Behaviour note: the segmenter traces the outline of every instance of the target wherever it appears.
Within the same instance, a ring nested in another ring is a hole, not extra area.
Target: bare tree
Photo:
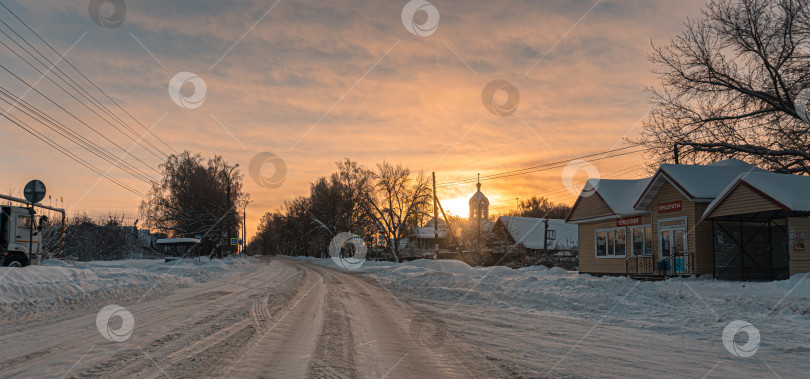
[[[519,201],[519,209],[513,212],[508,214],[519,217],[548,218],[553,219],[565,219],[570,211],[572,206],[562,203],[554,203],[544,196],[537,197],[533,195],[530,199]]]
[[[149,251],[139,243],[137,220],[133,223],[126,221],[126,217],[111,214],[93,219],[85,214],[77,214],[70,218],[64,237],[64,255],[67,259],[84,261],[97,260],[111,260],[131,258],[140,258]],[[52,254],[58,247],[58,226],[52,223],[43,232],[43,241],[44,249]]]
[[[377,165],[377,170],[373,175],[373,191],[367,191],[365,201],[362,203],[367,212],[385,233],[391,242],[389,247],[396,262],[400,262],[400,242],[413,227],[417,226],[418,216],[428,210],[431,193],[428,180],[421,171],[413,178],[409,169],[399,165],[384,162]]]
[[[349,232],[363,237],[365,241],[374,241],[381,230],[390,240],[387,247],[397,261],[401,260],[400,243],[417,224],[419,215],[425,215],[431,195],[427,180],[422,173],[413,176],[408,168],[386,162],[377,165],[377,171],[372,171],[353,161],[347,159],[337,163],[338,171],[328,177],[322,177],[311,184],[309,196],[301,196],[285,202],[281,209],[263,216],[250,248],[254,252],[290,255],[327,256],[326,246],[335,235],[342,232]]]
[[[784,172],[810,174],[810,124],[807,120],[806,110],[810,87],[810,13],[807,0],[711,0],[698,19],[688,19],[682,34],[663,47],[654,45],[650,60],[663,68],[656,70],[662,83],[660,88],[651,89],[653,109],[643,124],[642,136],[633,142],[650,148],[652,167],[672,159],[675,145],[681,147],[681,160],[690,163],[704,163],[729,158],[738,158],[763,167]]]
[[[232,226],[230,235],[236,235],[241,223],[237,208],[249,198],[242,191],[242,177],[238,171],[231,173],[233,166],[227,164],[221,156],[215,156],[206,161],[198,154],[193,156],[187,151],[177,155],[171,155],[162,167],[164,172],[162,180],[158,183],[154,184],[146,200],[142,201],[140,210],[150,228],[156,229],[175,237],[193,237],[199,234],[202,238],[200,249],[205,253],[221,251],[227,244],[226,238],[228,225]],[[227,188],[230,182],[231,196],[227,197]]]

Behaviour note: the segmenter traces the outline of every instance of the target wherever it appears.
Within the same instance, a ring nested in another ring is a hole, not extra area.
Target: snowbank
[[[590,317],[606,324],[616,324],[659,331],[683,332],[686,325],[693,330],[707,329],[738,319],[766,323],[771,327],[806,331],[807,347],[810,352],[810,281],[807,274],[795,275],[789,280],[769,282],[736,282],[714,281],[703,278],[680,278],[657,282],[642,282],[623,277],[596,277],[544,266],[526,267],[514,270],[503,266],[489,267],[471,267],[460,261],[448,260],[417,260],[400,264],[368,261],[355,272],[371,275],[388,287],[419,298],[440,301],[450,305],[460,302],[507,308],[511,307],[578,317]],[[316,264],[338,268],[331,259],[301,258]]]
[[[22,268],[0,267],[0,325],[40,318],[46,314],[63,313],[95,304],[112,303],[144,294],[148,291],[152,294],[158,294],[167,290],[206,281],[254,262],[252,258],[244,258],[216,260],[200,259],[185,259],[167,263],[162,260],[131,260],[80,262],[69,263],[56,260],[47,260],[40,266],[29,266]]]

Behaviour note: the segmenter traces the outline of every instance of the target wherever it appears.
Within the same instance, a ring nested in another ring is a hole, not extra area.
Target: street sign
[[[46,191],[46,187],[41,181],[37,180],[33,180],[28,182],[24,188],[24,195],[25,199],[32,203],[39,203],[45,197]]]
[[[231,238],[230,243],[232,245],[238,245],[238,238]]]

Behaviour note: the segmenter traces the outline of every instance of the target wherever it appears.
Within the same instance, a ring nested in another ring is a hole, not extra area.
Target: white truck
[[[40,264],[42,225],[48,220],[44,216],[38,217],[32,214],[31,208],[11,206],[1,206],[0,211],[0,257],[2,261],[2,266],[21,267],[31,264]]]
[[[43,226],[47,221],[47,217],[43,215],[39,216],[34,212],[35,207],[48,209],[62,214],[62,231],[64,230],[65,214],[64,210],[29,202],[25,200],[4,195],[0,195],[0,199],[4,199],[13,202],[21,203],[28,206],[24,207],[7,205],[0,206],[0,265],[9,267],[22,267],[32,264],[37,264],[41,263]]]

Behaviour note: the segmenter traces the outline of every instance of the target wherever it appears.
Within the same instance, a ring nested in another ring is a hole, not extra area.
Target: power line
[[[52,51],[56,54],[61,57],[63,61],[67,64],[96,89],[101,93],[112,103],[144,129],[148,133],[150,134],[164,145],[175,153],[179,153],[169,145],[161,138],[158,136],[138,120],[117,102],[91,80],[65,57],[61,54],[48,42],[35,31],[2,2],[0,2],[0,6],[4,8],[17,20],[23,25]]]
[[[117,159],[107,150],[68,128],[59,122],[8,91],[0,86],[0,96],[5,97],[0,100],[21,112],[49,129],[88,151],[92,154],[112,164],[147,184],[151,184],[154,180],[143,172],[121,159]]]
[[[634,146],[610,150],[603,152],[590,154],[569,159],[557,161],[525,168],[488,175],[482,176],[480,180],[491,180],[549,170],[564,167],[573,160],[592,157],[609,153],[621,151],[636,147]],[[627,151],[617,154],[608,155],[603,157],[593,158],[590,161],[602,160],[636,153],[648,150],[647,148],[641,148],[635,150]],[[475,178],[446,183],[436,186],[439,187],[448,187],[477,182]]]
[[[154,171],[160,173],[151,166],[136,156],[130,153],[125,149],[91,126],[86,122],[82,120],[47,96],[40,91],[12,72],[6,67],[0,63],[0,68],[4,70],[35,92],[66,113],[94,132],[119,149],[143,164],[150,168]]]
[[[614,171],[605,175],[600,175],[600,179],[608,179],[617,176],[636,171],[643,169],[643,167],[637,167],[643,164],[638,164],[634,165],[618,170]],[[568,188],[563,188],[544,194],[547,195],[555,195],[559,193],[563,193],[569,190]]]
[[[600,175],[600,179],[607,179],[618,175],[632,172],[644,169],[643,164],[637,164],[603,175],[605,176]],[[562,193],[568,191],[568,188],[564,188],[553,191],[545,193],[544,195],[553,195],[558,193]]]
[[[106,149],[73,130],[38,107],[13,94],[10,90],[0,87],[0,101],[12,106],[2,116],[23,130],[61,153],[77,163],[122,188],[140,197],[145,197],[143,193],[115,178],[102,171],[63,145],[46,136],[21,119],[10,114],[11,109],[15,109],[48,129],[137,179],[148,184],[155,183],[153,178],[123,159],[127,154],[156,173],[161,173],[120,145],[33,86],[43,77],[126,137],[156,157],[167,156],[163,151],[141,135],[136,139],[115,125],[116,122],[134,135],[139,135],[136,131],[92,94],[57,65],[63,60],[109,100],[144,128],[150,134],[160,139],[124,109],[54,48],[15,14],[4,4],[0,2],[3,7],[58,56],[58,60],[52,61],[36,47],[0,17],[0,23],[18,38],[15,38],[0,27],[0,33],[14,44],[16,48],[2,41],[0,43],[14,55],[42,76],[32,85],[4,65],[0,67],[28,88],[26,92],[33,91],[111,144],[125,153],[118,159]],[[52,78],[51,73],[69,88],[69,90]],[[17,49],[20,49],[33,60],[23,56]],[[33,61],[45,68],[43,72]],[[31,50],[22,45],[27,45]]]
[[[601,177],[603,179],[607,179],[612,177],[637,171],[644,169],[644,164],[636,164],[607,174]],[[501,211],[505,209],[510,209],[515,207],[515,204],[510,201],[505,201],[501,202],[490,204],[490,210]],[[559,198],[557,194],[563,193],[568,191],[568,188],[563,188],[549,192],[544,192],[540,196],[545,197],[551,201]]]
[[[503,176],[514,176],[510,174],[521,174],[533,172],[544,171],[540,169],[553,165],[570,162],[571,160],[587,158],[591,157],[629,149],[636,146],[628,146],[622,148],[605,151],[586,155],[569,159],[546,163],[525,168],[487,175],[481,177],[486,180]],[[452,181],[442,185],[451,185],[475,182],[478,179],[460,179],[462,180]]]
[[[1,114],[0,115],[13,123],[25,131],[63,154],[72,160],[87,168],[122,188],[142,198],[146,198],[144,194],[108,175],[103,172],[88,162],[82,159],[56,142],[45,136],[37,133],[24,122],[11,115],[6,112]]]
[[[52,66],[48,67],[34,56],[18,43],[12,39],[15,44],[25,51],[41,64],[47,67],[45,72],[42,71],[33,64],[23,57],[15,50],[4,42],[0,41],[0,45],[2,45],[23,61],[49,81],[91,112],[106,122],[120,133],[134,142],[159,159],[163,159],[161,156],[145,146],[138,140],[126,133],[116,126],[106,118],[101,115],[69,91],[49,77],[47,73],[53,73],[81,96],[88,100],[92,103],[92,101],[77,90],[66,80],[55,73],[52,69],[55,68],[59,70],[55,63],[48,61]],[[129,130],[136,135],[135,131],[124,124],[124,126]],[[0,33],[11,39],[4,31],[0,30]],[[156,150],[161,154],[166,155],[161,150]],[[132,154],[128,154],[142,162],[143,162]],[[6,25],[1,19],[0,23]],[[101,109],[98,105],[93,104]],[[11,72],[6,68],[9,73]]]

